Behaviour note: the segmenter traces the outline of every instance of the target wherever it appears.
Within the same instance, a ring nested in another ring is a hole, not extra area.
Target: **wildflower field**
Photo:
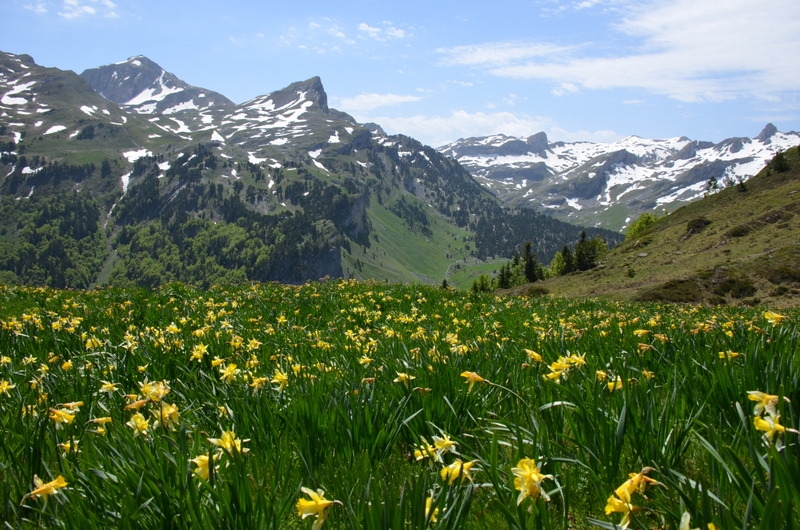
[[[270,284],[199,290],[180,285],[147,290],[70,291],[0,286],[0,519],[10,528],[486,528],[798,528],[800,522],[800,360],[798,346],[800,313],[759,308],[715,308],[586,300],[507,298],[414,285],[328,281],[297,286]]]

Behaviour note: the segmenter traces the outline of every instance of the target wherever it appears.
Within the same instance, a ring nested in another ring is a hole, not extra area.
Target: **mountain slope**
[[[772,124],[768,124],[756,138],[731,138],[717,144],[695,141],[683,137],[664,140],[649,140],[633,136],[610,144],[549,142],[544,132],[524,139],[501,135],[461,140],[439,148],[440,152],[454,157],[488,188],[497,194],[505,203],[522,207],[532,207],[568,221],[620,230],[644,211],[671,210],[702,197],[710,180],[715,179],[719,186],[746,180],[759,171],[778,151],[787,149],[800,143],[800,133],[780,133]]]
[[[0,279],[70,287],[135,284],[153,286],[173,280],[202,285],[240,281],[278,281],[296,283],[331,276],[439,283],[455,269],[478,257],[509,256],[527,239],[544,256],[573,241],[580,228],[544,217],[506,211],[459,163],[409,137],[386,135],[376,124],[358,124],[351,116],[330,108],[320,78],[308,79],[241,104],[196,105],[201,89],[190,87],[144,57],[84,72],[84,77],[36,65],[30,58],[3,54],[3,76],[0,80],[0,149],[3,167],[0,176]],[[120,101],[120,105],[91,90],[87,78],[99,89]]]
[[[612,250],[599,267],[590,271],[554,278],[537,285],[558,296],[607,296],[619,298],[697,303],[767,304],[771,306],[797,305],[800,295],[800,161],[797,148],[792,148],[784,155],[790,169],[778,172],[772,162],[744,185],[731,187],[685,206],[662,218],[643,233]]]

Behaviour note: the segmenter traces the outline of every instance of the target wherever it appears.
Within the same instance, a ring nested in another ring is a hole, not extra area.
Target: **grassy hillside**
[[[540,284],[549,293],[560,296],[604,296],[623,299],[658,300],[691,303],[796,305],[800,294],[800,158],[796,147],[784,154],[790,170],[778,172],[768,167],[741,187],[733,186],[679,209],[660,220],[643,233],[614,249],[597,269],[548,280]]]

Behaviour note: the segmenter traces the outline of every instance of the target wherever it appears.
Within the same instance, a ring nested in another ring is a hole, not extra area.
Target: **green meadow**
[[[655,528],[800,528],[800,358],[798,354],[800,311],[747,307],[716,307],[578,299],[506,297],[416,285],[331,280],[297,286],[262,284],[201,290],[172,284],[153,291],[132,288],[79,291],[0,286],[0,518],[8,528],[170,528],[480,529]]]

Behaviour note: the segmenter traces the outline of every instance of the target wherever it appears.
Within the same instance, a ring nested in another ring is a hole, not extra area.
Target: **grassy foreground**
[[[501,298],[422,286],[333,281],[296,286],[269,284],[200,291],[174,284],[153,292],[138,290],[65,291],[0,286],[0,517],[10,528],[320,528],[612,528],[798,528],[800,513],[800,373],[798,312],[555,299]]]

